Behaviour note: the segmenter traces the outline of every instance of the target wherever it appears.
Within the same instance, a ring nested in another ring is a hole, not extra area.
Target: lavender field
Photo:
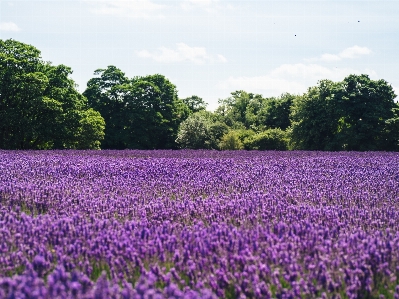
[[[149,151],[0,151],[0,298],[399,298],[399,153],[368,153],[340,152]]]

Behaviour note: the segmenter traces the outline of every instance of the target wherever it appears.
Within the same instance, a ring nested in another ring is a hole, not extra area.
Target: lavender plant
[[[0,298],[383,298],[399,298],[399,154],[378,152],[357,153],[322,152],[192,151],[0,151]]]

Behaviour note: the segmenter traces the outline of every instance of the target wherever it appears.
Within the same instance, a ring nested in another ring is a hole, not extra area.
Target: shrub
[[[245,149],[252,150],[288,150],[288,142],[287,133],[280,129],[268,129],[268,130],[258,133],[249,137],[244,140]]]
[[[244,148],[244,146],[239,137],[239,133],[233,130],[232,130],[223,136],[219,145],[220,149],[223,150],[239,150]]]

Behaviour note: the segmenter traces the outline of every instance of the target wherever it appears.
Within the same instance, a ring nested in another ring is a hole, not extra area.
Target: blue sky
[[[399,0],[359,1],[302,1],[292,0],[288,1],[178,0],[173,1],[161,0],[100,1],[90,0],[43,0],[0,0],[0,39],[11,38],[32,45],[42,51],[42,58],[55,64],[65,64],[73,69],[72,77],[83,92],[89,79],[93,77],[94,70],[114,65],[122,70],[129,77],[161,73],[177,86],[180,98],[196,95],[208,102],[211,110],[216,109],[218,99],[227,98],[232,91],[239,90],[261,94],[266,97],[277,96],[284,92],[301,94],[322,79],[341,80],[348,75],[366,73],[373,79],[386,79],[399,95]]]

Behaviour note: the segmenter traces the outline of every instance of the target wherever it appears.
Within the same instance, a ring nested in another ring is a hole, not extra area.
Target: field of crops
[[[198,151],[0,151],[0,298],[298,298],[399,298],[399,153],[375,153]]]

